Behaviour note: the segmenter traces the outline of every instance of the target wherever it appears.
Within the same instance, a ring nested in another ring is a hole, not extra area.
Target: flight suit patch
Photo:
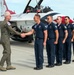
[[[6,23],[10,26],[12,24],[9,22]]]
[[[41,28],[41,26],[38,27]]]

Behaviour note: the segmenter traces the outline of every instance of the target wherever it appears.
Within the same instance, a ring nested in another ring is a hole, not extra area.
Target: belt
[[[40,40],[44,38],[35,38],[36,40]]]
[[[47,38],[47,40],[54,39],[56,38]]]

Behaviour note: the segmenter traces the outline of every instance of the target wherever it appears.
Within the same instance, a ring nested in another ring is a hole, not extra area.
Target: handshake
[[[27,36],[26,35],[25,33],[21,33],[21,35],[19,35],[23,38]]]

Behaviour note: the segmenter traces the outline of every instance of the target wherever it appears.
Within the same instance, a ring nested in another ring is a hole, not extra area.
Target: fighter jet
[[[62,20],[63,24],[64,22],[65,15],[63,15],[57,12],[52,10],[49,6],[42,6],[42,2],[45,0],[27,0],[26,6],[24,10],[21,14],[15,14],[15,12],[12,13],[8,8],[6,3],[5,0],[2,0],[2,12],[4,8],[3,6],[5,6],[6,10],[4,11],[10,11],[10,12],[12,15],[11,21],[10,21],[12,25],[12,27],[16,30],[20,32],[25,32],[25,33],[31,30],[32,27],[35,23],[33,19],[33,18],[36,13],[40,14],[41,18],[41,21],[45,23],[46,23],[46,20],[47,16],[50,16],[48,15],[53,16],[54,22],[56,22],[57,15],[58,16],[62,16]],[[25,41],[26,40],[30,42],[32,42],[33,38],[33,35],[25,37],[26,38],[21,38],[21,37],[16,35],[12,35],[11,38],[14,40],[21,41]],[[2,16],[1,15],[0,20],[1,22],[4,18],[4,16]],[[74,21],[70,20],[71,23]],[[3,11],[2,14],[3,15]]]

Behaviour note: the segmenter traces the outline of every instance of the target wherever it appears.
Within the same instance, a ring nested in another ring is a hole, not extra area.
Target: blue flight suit
[[[31,28],[34,29],[35,33],[35,43],[34,47],[35,51],[36,65],[36,67],[41,68],[39,67],[43,67],[43,61],[44,63],[43,56],[43,51],[44,45],[43,47],[44,35],[44,31],[47,30],[46,25],[45,26],[42,22],[39,24],[40,25],[36,24]]]
[[[73,42],[73,56],[74,54],[74,40]],[[73,27],[74,29],[74,25],[73,23]]]
[[[56,36],[55,38],[55,30],[58,30],[56,25],[52,22],[50,25],[49,23],[47,29],[48,33],[48,37],[46,45],[46,48],[48,60],[48,65],[50,66],[54,65],[55,57],[55,44],[54,44]]]
[[[74,54],[74,41],[73,43],[73,56]]]
[[[67,39],[65,43],[65,52],[66,58],[66,62],[69,62],[70,64],[71,60],[71,42],[72,36],[72,32],[74,29],[73,25],[71,24],[67,24],[69,25],[66,25],[68,33],[68,35]]]
[[[67,30],[67,27],[64,25],[62,24],[58,25],[57,23],[59,35],[58,44],[56,46],[56,63],[58,64],[62,64],[63,52],[63,42],[65,35],[65,30]]]

